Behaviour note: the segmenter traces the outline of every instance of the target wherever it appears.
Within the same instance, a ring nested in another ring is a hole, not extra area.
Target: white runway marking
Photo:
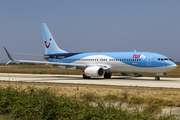
[[[118,76],[112,76],[112,78],[110,79],[103,79],[103,77],[97,78],[87,79],[83,79],[81,75],[58,75],[40,74],[24,74],[6,73],[0,73],[0,80],[3,81],[13,81],[32,82],[42,82],[61,83],[67,83],[86,84],[94,84],[105,85],[109,85],[128,86],[135,86],[154,87],[159,87],[176,88],[180,88],[180,78],[169,78],[161,77],[161,80],[157,81],[154,80],[154,77],[136,77]]]

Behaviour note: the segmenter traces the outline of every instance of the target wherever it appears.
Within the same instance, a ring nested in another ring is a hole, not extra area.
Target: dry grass
[[[16,82],[9,82],[1,81],[0,83],[1,87],[6,87],[9,85],[10,85],[17,88],[18,89],[24,89],[28,87],[29,86],[39,88],[47,88],[49,87],[51,91],[57,95],[58,96],[62,96],[60,95],[66,94],[66,96],[75,98],[76,99],[80,100],[85,97],[91,97],[91,96],[97,99],[103,100],[104,97],[108,95],[114,95],[121,99],[122,100],[123,98],[128,100],[129,99],[132,97],[136,97],[145,99],[149,99],[154,98],[166,100],[173,101],[174,105],[172,106],[179,106],[180,102],[180,89],[170,88],[156,88],[142,87],[118,86],[98,85],[92,85],[76,84],[72,84],[52,83],[36,83]]]
[[[12,85],[17,88],[22,89],[28,88],[26,87],[29,86],[34,86],[40,88],[45,88],[50,87],[50,90],[56,94],[58,96],[65,94],[70,97],[75,97],[76,99],[80,99],[86,96],[83,95],[93,95],[93,97],[103,100],[104,96],[111,95],[116,95],[118,99],[125,99],[126,101],[132,97],[140,97],[146,99],[151,98],[155,98],[173,101],[174,102],[176,106],[180,106],[180,89],[168,88],[157,88],[139,87],[135,87],[117,86],[113,86],[93,85],[86,85],[74,84],[46,83],[33,83],[13,82],[0,82],[0,85],[3,87],[11,84]],[[60,68],[54,67],[52,67],[48,65],[10,65],[6,67],[4,66],[0,66],[0,72],[3,73],[26,73],[43,74],[47,74],[45,73],[52,74],[66,74],[75,75],[84,74],[81,72],[68,71]],[[176,69],[168,73],[165,77],[180,77],[180,69],[178,66]],[[148,74],[147,74],[143,74],[143,76],[152,76]],[[118,74],[112,74],[115,75],[121,75],[120,73]]]
[[[39,64],[41,65],[16,65],[0,66],[0,73],[20,73],[35,74],[63,74],[76,75],[83,74],[82,72],[70,71],[56,67],[52,67],[49,65],[43,65]]]

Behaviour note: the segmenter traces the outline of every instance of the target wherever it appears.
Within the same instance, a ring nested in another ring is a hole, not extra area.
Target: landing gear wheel
[[[161,77],[157,76],[156,75],[155,80],[160,80],[160,78]]]
[[[90,77],[89,77],[84,74],[83,75],[83,79],[90,79]]]
[[[111,74],[109,73],[105,73],[104,76],[105,80],[107,78],[111,78]]]

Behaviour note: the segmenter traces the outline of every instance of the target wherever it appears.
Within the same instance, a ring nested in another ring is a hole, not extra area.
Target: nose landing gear
[[[160,80],[160,77],[159,76],[155,76],[155,80]]]

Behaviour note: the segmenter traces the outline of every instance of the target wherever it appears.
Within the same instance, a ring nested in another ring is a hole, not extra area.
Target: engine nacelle
[[[96,66],[92,67],[87,67],[84,72],[86,76],[91,77],[96,77],[103,76],[105,72],[103,68]]]

